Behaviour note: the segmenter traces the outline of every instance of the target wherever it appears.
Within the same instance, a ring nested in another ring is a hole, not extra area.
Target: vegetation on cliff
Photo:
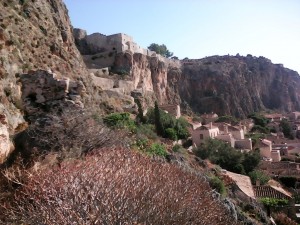
[[[155,43],[152,43],[152,45],[151,43],[149,47],[148,45],[148,49],[157,53],[158,54],[159,54],[167,58],[169,58],[173,56],[173,53],[168,50],[165,44],[160,45]]]

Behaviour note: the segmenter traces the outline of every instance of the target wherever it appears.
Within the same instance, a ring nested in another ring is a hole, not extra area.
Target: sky
[[[107,35],[118,33],[124,33],[133,37],[134,41],[142,47],[146,48],[152,43],[163,44],[180,59],[187,57],[191,59],[196,59],[214,55],[234,55],[239,54],[245,56],[249,54],[256,56],[262,56],[271,59],[273,63],[281,63],[286,67],[296,71],[300,74],[300,0],[63,0],[67,6],[73,27],[86,30],[88,34],[97,32]]]

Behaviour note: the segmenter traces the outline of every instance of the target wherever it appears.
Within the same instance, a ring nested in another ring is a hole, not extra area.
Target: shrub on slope
[[[83,160],[73,160],[65,161],[55,168],[42,170],[31,176],[26,184],[14,194],[14,201],[8,204],[1,204],[2,223],[8,224],[15,221],[26,224],[136,224],[230,224],[235,224],[234,219],[220,201],[214,197],[213,192],[204,178],[183,170],[174,165],[159,161],[130,150],[120,149],[104,149],[88,156]]]

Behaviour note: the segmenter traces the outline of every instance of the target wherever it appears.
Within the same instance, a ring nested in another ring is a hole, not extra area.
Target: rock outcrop
[[[13,149],[12,148],[12,144],[10,141],[8,129],[8,125],[6,117],[4,114],[0,114],[0,164],[3,163],[9,154]]]
[[[25,96],[22,92],[23,87],[18,77],[31,71],[40,70],[50,70],[56,73],[58,77],[64,77],[82,81],[88,83],[84,80],[87,76],[88,72],[80,54],[74,43],[73,32],[67,10],[62,0],[34,1],[4,0],[0,0],[0,114],[6,117],[7,123],[4,128],[3,124],[1,125],[2,135],[7,134],[5,128],[9,133],[10,137],[16,133],[22,130],[27,126],[23,116],[24,113],[23,108],[22,96]],[[37,94],[38,101],[43,102],[43,96]],[[0,144],[8,145],[1,139]]]
[[[22,95],[23,109],[27,118],[31,122],[54,109],[59,109],[67,106],[68,105],[73,105],[79,108],[83,108],[84,107],[81,96],[86,92],[85,87],[83,83],[79,81],[73,81],[68,78],[57,79],[56,74],[41,70],[40,70],[26,74],[20,75],[20,81],[22,85]]]
[[[0,113],[4,113],[7,116],[11,134],[16,128],[25,121],[19,118],[22,118],[21,88],[16,78],[16,74],[21,74],[26,73],[32,70],[42,69],[46,70],[50,69],[58,75],[62,74],[67,77],[78,78],[86,73],[86,69],[81,56],[75,45],[73,35],[72,28],[67,10],[62,0],[36,1],[0,0],[0,96],[1,103],[5,109],[0,109]]]
[[[194,112],[205,113],[215,112],[221,115],[227,114],[239,117],[244,117],[253,112],[270,109],[275,111],[286,112],[300,110],[300,79],[299,74],[278,64],[274,64],[269,60],[263,57],[255,57],[248,55],[247,57],[237,56],[215,56],[197,60],[184,60],[181,73],[174,75],[168,75],[168,87],[176,94],[180,97],[181,101],[188,104]]]

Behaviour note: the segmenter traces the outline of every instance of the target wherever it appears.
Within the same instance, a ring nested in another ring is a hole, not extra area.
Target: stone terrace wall
[[[163,110],[167,111],[170,114],[176,117],[177,118],[179,118],[181,115],[180,110],[180,106],[176,104],[171,104],[167,105],[161,105],[158,107],[162,110]]]

